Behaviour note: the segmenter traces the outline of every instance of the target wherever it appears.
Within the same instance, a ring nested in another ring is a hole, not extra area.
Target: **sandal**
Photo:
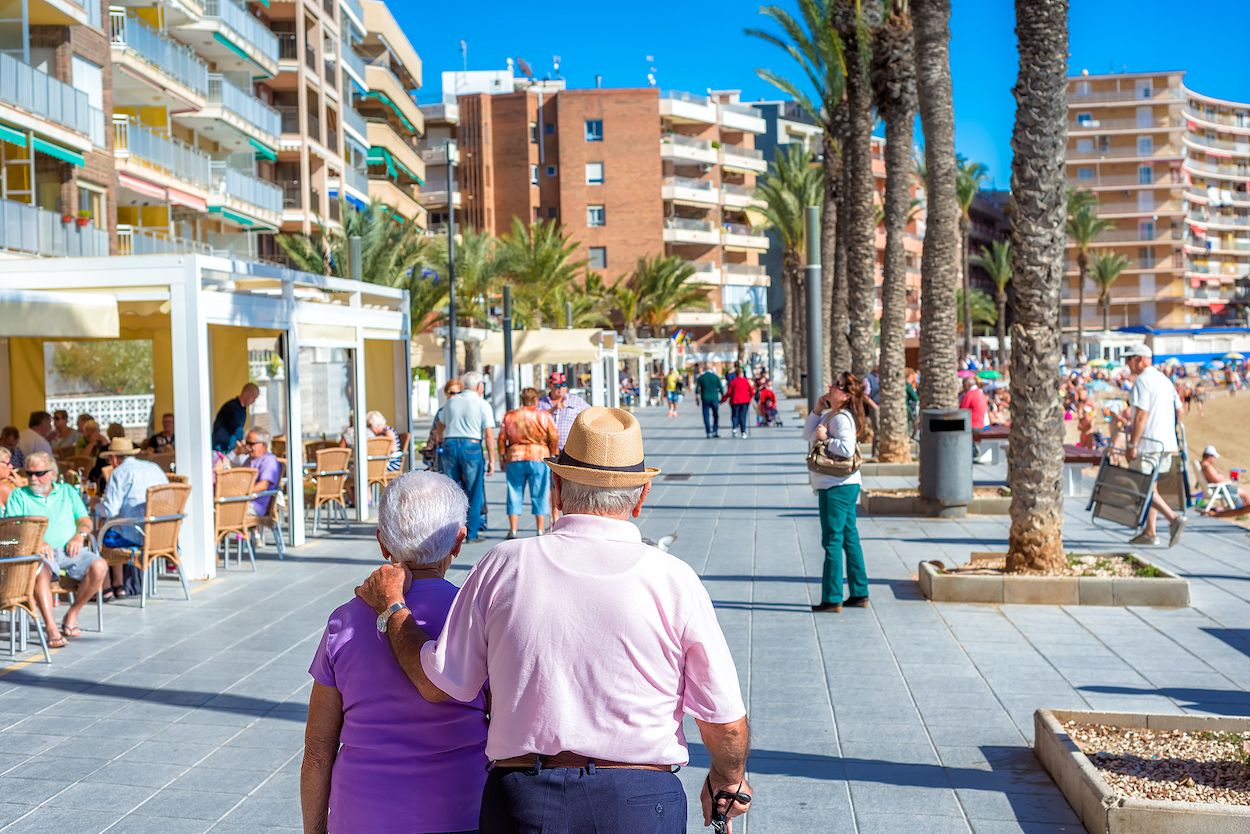
[[[122,599],[128,597],[128,594],[123,585],[117,585],[112,587],[111,591],[115,599]]]
[[[59,634],[59,636],[47,639],[47,647],[50,649],[55,649],[62,648],[68,645],[68,641],[65,636]]]
[[[61,631],[64,639],[65,638],[73,639],[81,636],[81,629],[76,626],[70,626],[63,622],[61,625]]]

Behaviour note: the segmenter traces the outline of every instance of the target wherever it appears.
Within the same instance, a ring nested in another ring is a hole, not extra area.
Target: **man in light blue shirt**
[[[138,451],[127,437],[119,437],[111,440],[108,448],[99,456],[113,468],[102,499],[95,512],[105,520],[116,518],[143,518],[146,514],[146,500],[149,487],[167,484],[169,480],[158,464],[137,458]],[[101,542],[102,548],[132,549],[142,547],[143,537],[139,526],[126,525],[109,529]],[[111,569],[112,591],[115,597],[125,597],[123,565],[113,565]]]
[[[484,383],[481,373],[471,371],[462,376],[463,391],[447,400],[441,411],[440,422],[443,428],[443,449],[441,461],[443,473],[460,484],[469,500],[467,542],[473,542],[479,539],[484,498],[484,474],[489,475],[497,468],[497,454],[494,439],[495,419],[490,405],[483,399]]]

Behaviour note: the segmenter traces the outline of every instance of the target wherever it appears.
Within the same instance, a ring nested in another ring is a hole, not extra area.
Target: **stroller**
[[[757,420],[757,426],[766,427],[783,425],[776,403],[776,397],[770,389],[764,388],[756,395],[759,403],[759,416]]]

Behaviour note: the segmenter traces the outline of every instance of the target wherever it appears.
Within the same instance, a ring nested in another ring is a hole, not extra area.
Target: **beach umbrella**
[[[1093,367],[1107,367],[1111,365],[1110,361],[1103,359],[1100,358],[1092,360],[1087,364]]]
[[[1002,374],[995,370],[982,370],[976,374],[979,378],[989,380],[997,380],[1002,378]]]
[[[959,378],[967,378],[972,377],[976,375],[974,371],[968,370],[961,370],[956,373]]]
[[[1205,363],[1202,367],[1208,370],[1220,370],[1225,367],[1225,363],[1219,360],[1212,359]]]
[[[1093,393],[1112,389],[1113,386],[1109,383],[1103,380],[1094,379],[1085,384],[1086,391]]]
[[[1177,366],[1181,364],[1180,360],[1173,356],[1166,359],[1163,364],[1166,366]]]
[[[1233,351],[1235,352],[1230,352],[1224,355],[1223,359],[1228,360],[1239,361],[1245,358],[1241,353]]]

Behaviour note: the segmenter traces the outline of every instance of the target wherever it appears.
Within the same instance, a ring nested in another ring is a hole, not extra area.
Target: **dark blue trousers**
[[[480,834],[686,834],[686,800],[681,781],[676,774],[659,771],[589,767],[533,770],[495,767],[490,773],[484,789],[479,824]]]
[[[716,402],[709,402],[705,400],[702,404],[702,412],[705,431],[707,435],[717,434],[719,430],[719,404]]]
[[[747,418],[750,406],[750,402],[741,404],[731,404],[731,417],[733,430],[747,433]]]
[[[485,463],[481,442],[463,438],[448,438],[444,440],[441,461],[443,473],[460,484],[468,498],[467,537],[470,541],[478,538],[481,525],[484,496],[484,477]]]

